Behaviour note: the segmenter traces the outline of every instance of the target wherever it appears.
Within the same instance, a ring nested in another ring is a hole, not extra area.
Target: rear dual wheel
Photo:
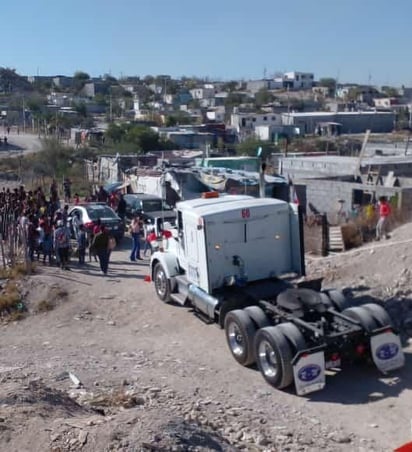
[[[294,324],[290,322],[274,326],[269,326],[269,320],[261,308],[254,306],[239,310],[230,311],[225,318],[225,332],[228,345],[233,356],[240,365],[247,366],[256,363],[263,377],[268,383],[276,388],[281,389],[286,387],[293,383],[293,371],[292,360],[296,353],[306,348],[306,342],[301,332]]]
[[[248,314],[243,310],[239,309],[228,312],[225,317],[225,321],[224,325],[227,342],[233,356],[238,363],[244,366],[248,366],[254,363],[254,359],[253,342],[257,329],[254,323]]]
[[[269,325],[269,320],[263,310],[257,306],[249,306],[244,309],[240,309],[229,311],[225,316],[224,325],[227,342],[233,356],[238,363],[244,366],[252,365],[255,361],[254,344],[254,339],[258,329]]]
[[[294,382],[292,360],[296,353],[306,348],[306,342],[300,331],[292,322],[286,323],[260,329],[257,333],[254,341],[257,365],[264,379],[271,385],[278,389],[286,388]]]

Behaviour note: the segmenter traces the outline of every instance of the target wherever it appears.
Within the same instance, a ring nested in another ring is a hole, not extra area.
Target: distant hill
[[[15,69],[0,67],[0,92],[5,93],[9,93],[25,91],[32,91],[32,86],[26,77],[20,75],[16,73]]]

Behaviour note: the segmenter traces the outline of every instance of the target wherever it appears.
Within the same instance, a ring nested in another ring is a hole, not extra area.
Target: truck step
[[[186,298],[186,294],[178,293],[171,293],[170,296],[172,300],[181,305],[184,306],[186,302],[187,296]]]
[[[213,324],[215,323],[214,319],[212,319],[200,311],[196,309],[193,310],[193,311],[196,316],[205,323],[208,324]]]

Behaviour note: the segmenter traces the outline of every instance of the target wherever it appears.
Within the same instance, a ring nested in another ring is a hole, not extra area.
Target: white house
[[[50,104],[59,107],[65,107],[70,106],[72,101],[72,97],[62,93],[51,92],[51,94],[47,95],[47,99],[49,103]]]
[[[385,98],[375,98],[373,99],[374,105],[377,108],[388,108],[388,109],[399,103],[397,98],[392,97],[389,97]]]
[[[314,82],[314,74],[312,73],[299,72],[295,71],[285,72],[283,75],[283,84],[285,88],[294,89],[294,90],[303,89],[312,89]]]
[[[206,99],[213,98],[215,94],[215,91],[212,85],[205,85],[205,87],[201,88],[197,88],[190,90],[190,94],[192,95],[193,99]]]
[[[225,121],[225,107],[215,107],[217,108],[210,109],[206,112],[206,116],[208,120],[220,123]]]
[[[135,98],[133,103],[134,119],[137,120],[144,120],[149,118],[150,114],[151,113],[147,110],[141,108],[140,102],[138,98]]]
[[[254,131],[255,127],[263,125],[282,125],[282,118],[281,114],[273,113],[233,113],[231,116],[230,126],[235,129],[237,133],[246,132],[250,132]]]

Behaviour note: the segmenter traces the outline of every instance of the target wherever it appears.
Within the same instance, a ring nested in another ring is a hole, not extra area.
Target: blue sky
[[[410,56],[412,0],[291,0],[209,0],[205,2],[196,0],[13,0],[2,1],[0,66],[13,67],[23,75],[71,75],[77,70],[83,70],[94,76],[110,73],[116,77],[123,75],[169,74],[176,77],[197,75],[223,80],[261,78],[266,68],[267,76],[279,71],[296,70],[314,72],[316,79],[328,76],[335,77],[341,82],[350,82],[412,86],[412,60]]]

